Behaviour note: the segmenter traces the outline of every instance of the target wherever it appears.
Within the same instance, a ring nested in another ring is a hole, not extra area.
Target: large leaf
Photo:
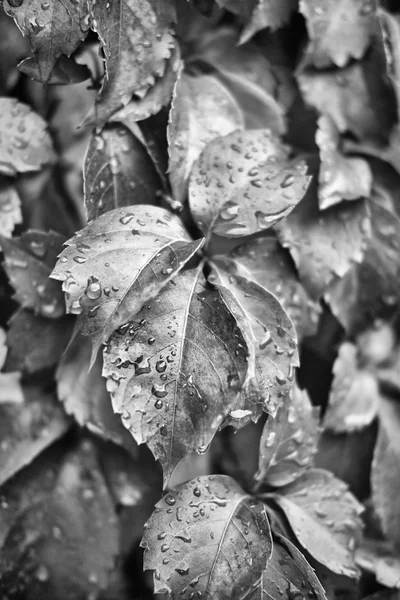
[[[95,219],[106,212],[115,208],[120,208],[135,204],[154,204],[156,200],[156,193],[162,187],[151,159],[142,143],[123,125],[110,125],[98,134],[93,134],[87,150],[84,168],[84,183],[85,203],[88,220]]]
[[[305,472],[312,465],[320,433],[319,422],[319,409],[312,406],[306,392],[294,385],[290,400],[286,401],[278,411],[275,417],[269,417],[264,427],[260,443],[259,471],[256,477],[259,482],[266,483],[275,487],[282,486],[292,482]]]
[[[289,214],[304,195],[311,178],[306,175],[306,164],[302,161],[289,161],[287,148],[268,129],[232,133],[216,139],[207,146],[193,167],[189,187],[189,199],[192,213],[200,229],[205,232],[210,229],[216,234],[227,237],[241,237],[267,229]]]
[[[243,115],[233,96],[225,86],[213,75],[201,75],[194,77],[182,71],[175,86],[168,130],[169,156],[169,173],[174,199],[182,203],[186,200],[189,176],[194,162],[197,160],[205,146],[217,137],[226,135],[237,129],[243,129],[244,125]]]
[[[144,3],[133,0],[118,0],[109,4],[102,2],[93,2],[91,6],[92,27],[98,34],[106,58],[106,75],[96,108],[95,118],[97,123],[104,123],[114,113],[131,100],[132,95],[143,96],[154,84],[157,77],[162,77],[165,71],[174,46],[174,38],[170,28],[175,20],[174,3],[170,0],[160,3],[155,0],[150,0]]]
[[[314,468],[286,487],[280,489],[280,493],[273,496],[275,501],[283,511],[298,542],[313,558],[335,573],[352,577],[357,576],[357,571],[354,561],[353,552],[355,541],[361,530],[361,521],[359,516],[363,508],[348,490],[347,486],[327,471]]]
[[[174,596],[189,599],[193,593],[200,597],[240,599],[244,597],[247,589],[257,582],[266,567],[272,551],[272,539],[265,508],[262,503],[245,494],[236,482],[226,475],[202,477],[182,484],[169,492],[158,504],[146,527],[142,543],[145,549],[144,568],[154,570],[155,592],[170,591]]]
[[[30,230],[22,233],[21,237],[8,239],[2,237],[0,241],[5,257],[4,266],[11,283],[15,290],[15,299],[25,308],[29,308],[41,316],[54,319],[62,316],[65,312],[65,305],[62,291],[58,283],[48,278],[55,264],[65,237],[53,232],[46,233],[39,231]]]
[[[58,58],[62,55],[70,56],[85,38],[89,30],[88,9],[88,3],[71,0],[53,0],[47,3],[40,0],[4,0],[3,6],[6,13],[14,19],[22,33],[28,37],[31,48],[36,57],[40,75],[40,79],[43,84],[47,83]]]
[[[10,237],[16,225],[21,224],[22,222],[22,216],[20,203],[20,199],[18,193],[14,187],[8,183],[4,182],[1,182],[0,193],[0,236]]]
[[[15,175],[20,172],[38,171],[44,165],[54,162],[55,157],[51,139],[47,131],[47,126],[44,120],[27,105],[12,98],[1,97],[0,102],[0,134],[1,138],[0,151],[0,172],[9,175]]]
[[[183,272],[160,292],[156,299],[146,305],[133,321],[126,324],[111,337],[104,352],[104,374],[108,379],[108,388],[111,393],[114,411],[121,414],[123,422],[139,444],[146,442],[163,467],[166,483],[178,461],[189,452],[204,452],[228,414],[235,407],[247,370],[246,347],[242,336],[218,292],[206,286],[203,276],[198,270]]]
[[[353,59],[361,59],[369,46],[372,36],[376,29],[375,4],[369,0],[329,0],[323,4],[316,0],[301,0],[300,8],[306,19],[307,27],[311,42],[307,58],[318,68],[329,68],[334,64],[342,68]]]
[[[80,320],[83,335],[91,335],[95,354],[100,346],[116,329],[139,311],[145,302],[156,296],[202,245],[202,240],[191,242],[179,219],[162,208],[140,205],[120,209],[114,209],[101,216],[67,242],[67,247],[62,253],[51,277],[63,281],[63,289],[66,293],[67,312],[81,315]]]

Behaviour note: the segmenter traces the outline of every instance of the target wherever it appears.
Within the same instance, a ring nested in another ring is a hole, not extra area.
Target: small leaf
[[[376,417],[380,400],[380,394],[377,379],[372,372],[359,366],[359,359],[357,347],[349,342],[345,342],[341,346],[336,360],[333,367],[334,378],[330,392],[328,407],[324,417],[324,427],[337,433],[352,432],[363,428],[370,424]]]
[[[201,230],[205,232],[210,229],[216,234],[226,237],[241,237],[266,230],[290,213],[303,196],[311,179],[306,174],[307,167],[303,161],[289,161],[286,147],[269,130],[238,131],[212,141],[205,149],[193,167],[189,187],[189,198],[192,214]]]
[[[88,7],[86,2],[77,2],[73,0],[53,0],[48,2],[41,0],[4,0],[3,6],[6,13],[14,19],[23,35],[28,37],[31,48],[37,59],[40,75],[40,81],[44,84],[48,82],[57,60],[62,54],[69,56],[74,52],[87,35],[89,27],[88,16]]]
[[[280,494],[273,495],[274,500],[283,511],[298,542],[313,558],[335,573],[353,578],[358,575],[353,556],[354,543],[361,530],[362,525],[359,515],[362,511],[362,507],[351,493],[347,490],[347,486],[327,471],[319,469],[314,469],[307,472],[294,482],[279,490]]]
[[[47,85],[68,85],[81,83],[87,80],[91,77],[91,73],[86,65],[78,64],[71,58],[61,55],[57,60],[51,72],[47,81]],[[18,64],[18,69],[27,76],[41,83],[42,81],[41,66],[38,57],[29,57]]]
[[[27,105],[12,98],[4,98],[0,99],[0,132],[1,136],[0,159],[0,173],[11,176],[20,173],[40,170],[42,166],[54,162],[55,157],[51,139],[47,131],[47,126],[44,120]]]
[[[51,276],[62,281],[66,296],[67,312],[80,315],[81,332],[92,337],[94,358],[101,344],[120,326],[136,314],[148,300],[156,296],[203,244],[203,240],[191,241],[178,218],[162,208],[143,205],[138,205],[122,209],[115,209],[104,214],[68,241]]]
[[[235,407],[247,369],[245,344],[232,316],[223,302],[218,292],[206,286],[204,279],[200,272],[195,270],[181,273],[138,313],[134,321],[127,323],[111,337],[105,350],[103,375],[108,378],[108,388],[111,394],[114,411],[120,413],[124,424],[131,432],[138,444],[146,443],[163,466],[165,483],[167,482],[175,466],[182,457],[191,452],[205,452],[229,411]]]
[[[10,237],[16,225],[21,224],[22,223],[21,202],[15,187],[5,182],[0,186],[0,236]]]
[[[386,587],[400,589],[400,555],[397,549],[387,542],[378,540],[365,538],[362,541],[356,551],[356,561],[359,567],[366,571],[374,574],[377,582]]]
[[[257,582],[266,567],[272,551],[272,539],[265,508],[262,503],[244,493],[235,481],[223,475],[201,477],[176,487],[160,500],[145,529],[142,544],[146,550],[144,556],[144,568],[154,570],[155,592],[170,591],[174,596],[189,600],[191,593],[212,598],[242,598],[247,590]]]
[[[169,172],[174,199],[182,203],[186,200],[189,176],[194,163],[208,143],[220,136],[227,135],[235,130],[244,128],[244,122],[243,115],[234,98],[226,87],[214,75],[200,75],[193,77],[182,71],[175,86],[168,130],[169,158]]]
[[[115,208],[120,208],[136,204],[154,204],[156,199],[156,193],[162,187],[151,159],[142,143],[124,126],[115,124],[104,128],[99,134],[93,133],[86,153],[84,169],[84,185],[85,203],[88,220],[95,219],[106,212]]]
[[[311,42],[306,59],[319,69],[328,68],[334,64],[342,68],[353,59],[361,59],[368,48],[376,28],[375,2],[370,0],[329,0],[322,5],[316,0],[301,0],[300,9],[306,19],[307,27]]]
[[[259,472],[255,478],[260,482],[264,482],[276,488],[290,483],[296,479],[312,466],[320,433],[319,420],[319,409],[312,406],[306,392],[294,386],[292,390],[290,399],[288,398],[278,411],[275,417],[269,416],[263,430],[260,445]]]
[[[102,2],[93,2],[91,6],[92,27],[98,34],[106,60],[106,74],[95,111],[96,124],[104,124],[112,114],[128,103],[133,95],[144,96],[155,83],[157,77],[162,78],[165,72],[175,44],[171,28],[175,20],[174,3],[170,0],[160,3],[154,0],[141,4],[133,0],[120,0],[109,4]]]
[[[335,125],[330,117],[322,116],[318,121],[318,130],[316,136],[316,141],[320,150],[321,165],[319,175],[319,187],[318,191],[320,208],[325,209],[344,200],[353,200],[363,197],[369,197],[372,185],[372,174],[368,164],[364,159],[357,157],[349,157],[342,154],[339,149],[340,137]]]
[[[15,290],[14,298],[25,308],[29,308],[41,316],[54,319],[58,318],[65,313],[65,307],[63,295],[59,285],[55,282],[50,280],[49,276],[55,263],[64,238],[58,234],[53,232],[46,233],[39,231],[30,230],[25,232],[18,238],[1,238],[0,242],[5,256],[4,266],[11,283]]]
[[[284,26],[289,22],[293,12],[297,7],[297,0],[258,0],[254,8],[249,22],[241,33],[240,42],[245,43],[258,32],[263,29],[269,28],[273,31]]]

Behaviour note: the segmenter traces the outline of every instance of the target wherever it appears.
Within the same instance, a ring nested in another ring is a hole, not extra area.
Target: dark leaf
[[[10,184],[6,182],[2,183],[0,189],[0,236],[10,237],[16,225],[21,224],[22,222],[21,204],[19,195],[15,188]]]
[[[90,70],[84,65],[77,63],[71,58],[61,55],[57,60],[50,74],[46,83],[50,85],[68,85],[80,83],[88,80],[91,76]],[[35,57],[29,57],[22,61],[18,66],[19,70],[26,75],[37,81],[42,82],[41,64],[39,58]]]
[[[205,597],[238,599],[245,597],[246,590],[256,583],[266,567],[272,551],[272,539],[265,508],[262,503],[244,493],[235,481],[226,476],[218,475],[199,478],[183,484],[172,490],[160,501],[146,526],[142,544],[145,548],[144,568],[154,570],[155,592],[170,591],[174,596],[189,599],[192,592]]]

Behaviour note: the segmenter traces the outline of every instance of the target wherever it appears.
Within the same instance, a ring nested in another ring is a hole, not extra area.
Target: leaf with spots
[[[84,187],[85,203],[88,220],[95,219],[106,212],[115,208],[120,208],[136,204],[156,204],[156,193],[162,186],[152,161],[146,149],[137,137],[136,137],[124,125],[108,125],[98,134],[92,135],[86,154],[84,168]]]
[[[306,191],[311,178],[306,175],[307,167],[303,160],[289,160],[287,148],[268,129],[263,130],[238,131],[216,139],[207,145],[193,167],[189,185],[189,202],[194,219],[203,232],[211,231],[218,235],[226,237],[241,237],[266,230],[289,214],[301,199]]]
[[[260,442],[259,470],[256,477],[260,484],[264,483],[276,487],[284,486],[294,481],[313,465],[314,455],[316,451],[320,433],[319,420],[319,409],[312,406],[306,391],[301,391],[295,384],[290,395],[279,409],[275,417],[269,416],[263,430]]]
[[[54,163],[55,157],[52,142],[48,132],[46,122],[27,105],[12,98],[1,97],[0,105],[0,173],[11,176],[21,173],[40,170],[44,165]]]
[[[207,144],[219,137],[244,128],[244,117],[235,99],[227,88],[213,75],[204,75],[192,76],[182,71],[175,86],[168,130],[169,160],[169,173],[174,199],[182,203],[187,199],[188,182],[192,167]]]
[[[244,492],[236,482],[228,476],[218,475],[200,477],[176,487],[160,500],[146,526],[142,544],[145,549],[144,568],[154,570],[155,593],[165,591],[183,599],[193,598],[192,594],[197,592],[197,597],[216,598],[243,598],[248,588],[256,584],[267,565],[272,551],[272,537],[264,505]]]
[[[22,222],[21,204],[19,195],[15,187],[5,181],[1,181],[0,186],[0,236],[10,237],[16,225],[21,224]]]
[[[258,32],[264,29],[268,28],[274,31],[288,24],[293,13],[297,7],[297,0],[258,0],[253,10],[249,21],[241,34],[240,42],[245,43]],[[243,1],[247,3],[248,0]]]
[[[90,119],[95,121],[99,125],[105,123],[113,113],[130,102],[132,96],[144,97],[155,83],[157,78],[162,78],[167,68],[168,62],[174,50],[175,44],[172,28],[176,18],[173,0],[139,2],[135,0],[118,0],[114,2],[92,2],[91,7],[92,28],[97,32],[104,52],[106,65],[106,74],[94,112]]]
[[[66,299],[67,312],[80,315],[79,320],[82,333],[91,337],[93,345],[93,360],[100,346],[117,328],[135,315],[147,301],[156,296],[160,291],[178,272],[203,244],[203,240],[191,241],[179,218],[162,208],[143,205],[137,205],[123,209],[115,209],[102,215],[68,241],[51,276],[62,281]]]
[[[207,286],[201,271],[193,270],[181,273],[173,280],[128,323],[118,330],[110,339],[104,351],[104,365],[103,374],[108,380],[114,411],[120,414],[124,424],[130,431],[138,444],[146,443],[163,467],[165,485],[179,460],[190,452],[205,452],[230,410],[235,409],[247,371],[245,343],[233,317],[223,302],[219,292]]]
[[[36,314],[48,318],[57,319],[65,313],[65,304],[62,291],[59,284],[49,278],[64,240],[63,236],[53,232],[46,233],[41,231],[29,230],[20,236],[9,239],[0,237],[0,243],[5,257],[4,266],[10,281],[15,291],[14,299],[24,308],[32,309]]]
[[[88,2],[72,0],[4,0],[3,6],[6,13],[14,19],[23,35],[28,37],[31,49],[37,60],[41,83],[47,84],[57,60],[61,55],[70,56],[85,38],[89,30],[88,9]]]
[[[354,560],[354,551],[355,543],[361,532],[362,524],[360,517],[363,508],[355,498],[348,490],[346,484],[334,477],[330,472],[320,469],[312,469],[287,486],[279,489],[279,494],[273,494],[269,495],[283,512],[289,523],[294,535],[301,547],[311,555],[316,561],[325,566],[334,573],[352,578],[357,577],[358,573]]]

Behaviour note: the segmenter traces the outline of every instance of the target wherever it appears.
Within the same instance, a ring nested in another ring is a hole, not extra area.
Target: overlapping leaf
[[[22,388],[20,383],[21,375],[20,371],[11,371],[13,372],[0,373],[0,407],[2,403],[9,403],[19,405],[23,403],[24,399]],[[6,343],[7,336],[5,331],[0,327],[0,370],[3,369],[7,357],[8,349]]]
[[[147,524],[142,542],[145,548],[144,568],[154,570],[155,592],[170,591],[175,595],[188,600],[194,592],[199,597],[228,598],[246,598],[246,591],[257,583],[266,567],[272,551],[272,539],[265,508],[262,503],[244,493],[237,483],[226,475],[201,477],[174,488],[157,504],[156,509]]]
[[[269,28],[273,31],[286,25],[290,20],[292,13],[297,9],[297,0],[257,0],[248,23],[242,32],[240,40],[242,44],[247,41],[254,35],[262,29]],[[247,4],[246,0],[243,2]]]
[[[178,461],[189,452],[204,452],[227,415],[236,406],[247,371],[245,342],[232,316],[221,299],[219,292],[207,287],[200,272],[195,270],[182,273],[160,292],[155,300],[147,303],[134,319],[125,325],[111,337],[104,352],[104,374],[108,379],[108,388],[111,393],[114,411],[121,414],[123,422],[139,444],[146,442],[163,467],[166,482]]]
[[[189,192],[190,207],[194,218],[202,231],[212,230],[216,234],[226,237],[241,237],[268,229],[291,212],[306,192],[310,179],[306,174],[307,166],[302,160],[289,161],[287,148],[268,129],[232,133],[216,139],[207,146],[194,166],[190,177]]]
[[[18,193],[14,187],[8,183],[4,182],[1,182],[0,193],[0,236],[10,237],[16,225],[21,224],[22,220],[21,205]]]
[[[57,60],[52,70],[46,83],[49,85],[68,85],[81,83],[88,80],[91,76],[91,72],[87,66],[77,63],[71,58],[61,55]],[[20,71],[29,77],[39,82],[42,82],[41,67],[40,63],[37,57],[28,57],[19,64],[18,67]]]
[[[364,538],[356,551],[356,561],[359,567],[366,571],[374,574],[377,582],[386,587],[400,589],[400,556],[398,550],[390,543],[379,540]]]
[[[90,224],[66,243],[67,247],[61,254],[51,277],[63,281],[63,289],[66,294],[67,312],[81,315],[80,322],[83,334],[91,336],[95,354],[101,344],[121,325],[127,321],[140,310],[145,302],[156,296],[202,245],[202,240],[190,241],[179,219],[164,209],[142,205],[109,211]]]

